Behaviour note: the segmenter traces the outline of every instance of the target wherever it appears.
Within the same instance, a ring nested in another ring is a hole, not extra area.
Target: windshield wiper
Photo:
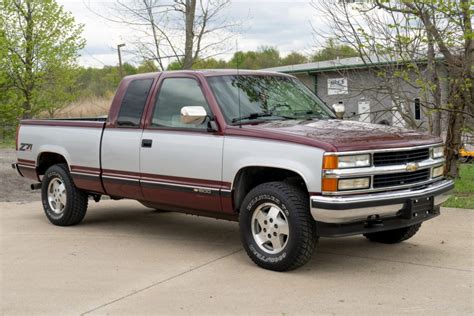
[[[295,119],[299,117],[302,117],[306,119],[319,118],[322,116],[319,114],[321,113],[310,110],[304,110],[300,111],[296,111],[292,113],[291,113],[291,117],[294,118]],[[289,117],[290,117],[290,116],[286,116]]]
[[[300,115],[308,115],[317,114],[314,111],[310,110],[304,110],[300,111],[296,111],[295,114]]]
[[[257,113],[252,113],[248,115],[235,118],[232,119],[232,123],[234,123],[239,122],[243,120],[254,120],[262,117],[266,117],[273,116],[273,113],[271,112],[255,112]]]

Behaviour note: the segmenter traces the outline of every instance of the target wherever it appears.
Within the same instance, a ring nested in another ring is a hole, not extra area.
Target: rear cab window
[[[131,81],[122,100],[118,117],[117,122],[117,127],[139,127],[142,115],[144,111],[145,105],[154,79],[137,79],[132,81]]]

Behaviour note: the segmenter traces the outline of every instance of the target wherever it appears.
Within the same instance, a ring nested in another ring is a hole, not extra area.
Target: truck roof
[[[126,76],[125,78],[154,78],[161,74],[177,73],[186,74],[200,74],[204,76],[214,76],[237,75],[262,75],[275,76],[294,77],[290,75],[272,71],[257,70],[237,69],[204,69],[202,70],[178,70],[174,71],[152,72]]]

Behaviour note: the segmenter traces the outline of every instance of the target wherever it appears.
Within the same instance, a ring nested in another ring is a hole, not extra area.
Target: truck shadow
[[[87,214],[84,220],[78,227],[88,232],[93,231],[99,231],[100,233],[125,235],[162,240],[186,240],[194,242],[200,242],[226,245],[240,245],[238,233],[238,223],[223,220],[219,220],[173,212],[162,212],[149,209],[137,204],[131,207],[129,203],[123,205],[119,202],[111,202],[117,205],[96,209],[90,209]]]
[[[172,212],[159,212],[136,205],[132,207],[117,202],[116,206],[101,208],[96,210],[92,208],[81,225],[76,228],[84,233],[94,233],[146,239],[148,243],[156,241],[156,248],[160,245],[159,241],[182,241],[195,244],[194,247],[200,247],[204,252],[210,249],[232,250],[241,247],[239,233],[238,223],[195,216]],[[419,244],[417,235],[411,240],[400,244],[392,245],[379,244],[368,241],[362,235],[342,238],[321,238],[311,261],[300,269],[291,273],[305,273],[305,271],[337,271],[343,269],[354,269],[363,262],[366,268],[377,267],[382,261],[396,263],[408,263],[412,262],[427,263],[430,257],[439,255],[441,250],[431,245]],[[243,265],[254,266],[243,250],[233,257]]]

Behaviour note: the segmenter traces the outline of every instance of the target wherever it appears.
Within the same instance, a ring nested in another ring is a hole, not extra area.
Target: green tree
[[[153,60],[147,59],[149,60],[143,60],[139,66],[137,68],[137,73],[158,72],[158,68]]]
[[[74,97],[73,90],[75,68],[79,50],[84,47],[85,42],[81,35],[83,27],[76,24],[72,15],[64,10],[55,0],[0,0],[0,32],[2,36],[2,45],[7,57],[3,59],[0,68],[0,72],[7,74],[7,83],[10,92],[16,94],[19,110],[23,118],[29,118],[45,110],[54,115],[55,110],[67,104]]]
[[[137,68],[133,65],[129,63],[124,63],[122,66],[124,74],[125,75],[133,75],[138,73]]]
[[[279,66],[281,62],[280,54],[277,48],[273,47],[263,46],[258,49],[256,56],[255,62],[256,64],[254,69],[270,68],[271,67]]]
[[[262,69],[266,68],[275,67],[281,65],[281,61],[280,54],[277,48],[273,47],[265,46],[260,46],[257,51],[239,52],[234,53],[233,58],[229,62],[229,68],[252,69]]]
[[[87,68],[79,67],[74,73],[75,81],[74,85],[79,94],[79,98],[102,97],[109,97],[116,89],[121,79],[117,66],[105,66],[102,68]],[[127,63],[123,63],[124,76],[133,75],[139,73],[157,71],[153,67],[153,61],[148,61],[141,64],[138,68],[131,64]]]
[[[4,67],[8,60],[8,52],[6,48],[4,32],[0,32],[0,125],[1,129],[0,134],[0,142],[6,138],[11,138],[12,130],[8,127],[16,125],[14,123],[21,114],[21,112],[18,106],[16,94],[14,93],[12,84],[10,79]]]
[[[220,69],[227,68],[228,66],[225,60],[219,60],[212,58],[207,58],[209,59],[199,60],[195,61],[192,68],[195,69]]]
[[[293,52],[281,59],[279,50],[274,47],[262,46],[256,51],[251,51],[243,52],[241,51],[235,52],[231,59],[227,62],[224,60],[211,58],[195,61],[192,68],[195,69],[223,69],[230,68],[237,69],[235,68],[244,69],[261,69],[274,67],[284,65],[298,64],[308,62],[308,59],[303,55],[297,52]],[[169,64],[166,70],[178,70],[182,69],[182,62],[175,61],[175,62]]]
[[[325,47],[319,50],[311,57],[311,61],[316,62],[320,61],[333,60],[339,58],[343,58],[356,57],[360,55],[355,49],[350,46],[345,44],[338,43],[333,39],[331,38],[326,41]]]
[[[281,65],[292,65],[306,63],[308,62],[308,58],[304,55],[297,52],[293,52],[291,53],[281,60]]]
[[[229,67],[228,63],[224,60],[218,60],[214,58],[209,58],[205,59],[199,59],[193,62],[192,69],[220,69],[227,68]],[[180,61],[174,61],[168,65],[167,70],[181,70],[182,68],[182,62]]]
[[[232,58],[229,62],[229,64],[230,68],[249,69],[257,69],[256,60],[255,62],[256,58],[257,52],[251,51],[245,52],[237,51],[239,52],[235,52]]]

